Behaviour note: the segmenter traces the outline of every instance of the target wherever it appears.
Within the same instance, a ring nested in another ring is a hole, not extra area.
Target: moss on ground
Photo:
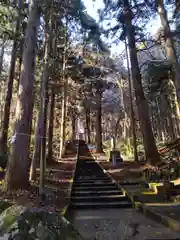
[[[12,204],[7,201],[1,201],[0,204],[0,213],[2,213],[5,209],[9,208]]]
[[[8,234],[9,239],[18,240],[22,240],[26,239],[31,240],[54,240],[58,239],[69,240],[84,240],[80,235],[66,219],[59,214],[54,212],[49,212],[39,208],[35,208],[22,206],[13,205],[1,213],[0,218],[0,236],[7,236]]]
[[[26,210],[26,207],[24,206],[12,205],[14,206],[11,206],[3,211],[0,216],[0,233],[2,236],[10,230],[12,225],[16,222],[17,218]]]

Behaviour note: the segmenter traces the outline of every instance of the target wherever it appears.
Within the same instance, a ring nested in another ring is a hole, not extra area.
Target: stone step
[[[97,174],[96,176],[92,175],[95,173],[89,173],[77,174],[76,172],[75,179],[77,179],[78,177],[78,180],[80,175],[81,177],[81,178],[85,180],[86,179],[95,179],[93,178],[98,179],[106,179],[104,178],[109,179],[103,175],[105,174]]]
[[[118,202],[112,201],[114,202],[107,202],[109,203],[103,202],[89,202],[83,203],[85,202],[75,203],[71,202],[70,207],[70,208],[77,209],[94,209],[109,208],[107,209],[112,208],[131,208],[132,206],[131,202],[125,201],[116,201]]]
[[[98,186],[98,187],[93,185],[91,186],[86,187],[88,186],[75,186],[77,187],[73,186],[73,190],[77,190],[75,191],[79,190],[83,191],[92,190],[98,191],[99,190],[117,190],[118,188],[119,187],[115,185],[109,186],[103,185],[105,186]]]
[[[98,166],[97,162],[96,162],[92,160],[79,160],[77,164],[80,165],[97,165]]]
[[[103,177],[104,175],[104,173],[102,172],[98,172],[91,170],[93,171],[84,170],[81,172],[77,171],[76,174],[78,176],[92,176],[93,175],[99,177]]]
[[[93,170],[99,172],[99,171],[103,172],[103,171],[100,167],[95,165],[96,166],[92,166],[86,165],[88,166],[84,165],[86,166],[79,165],[81,166],[76,166],[79,168],[78,171],[85,169],[86,170]]]
[[[88,166],[76,166],[78,167],[77,172],[92,171],[96,172],[96,173],[100,172],[104,172],[103,171],[100,167]]]
[[[97,162],[92,159],[85,159],[87,160],[83,159],[80,159],[78,162],[78,164],[97,164]]]
[[[142,185],[142,182],[129,182],[123,181],[125,182],[120,182],[118,181],[119,184],[123,186],[129,185],[136,186]],[[145,184],[145,183],[144,182],[144,184]],[[148,187],[148,184],[147,185]]]
[[[77,162],[79,163],[77,164],[82,165],[97,165],[98,166],[97,162],[96,162],[92,160],[81,160]]]
[[[180,188],[175,186],[174,187],[172,190],[172,195],[175,196],[180,195]]]
[[[76,174],[74,181],[80,181],[78,180],[83,181],[96,180],[100,180],[104,179],[105,181],[105,179],[109,180],[110,179],[107,175],[103,175],[102,177],[91,175],[93,176],[77,176]]]
[[[83,167],[94,167],[102,169],[101,168],[96,162],[78,162],[77,165],[78,167],[82,166]]]
[[[145,238],[145,240],[180,240],[180,237],[174,238],[168,238],[170,237],[166,238],[164,237],[162,238]]]
[[[87,177],[85,176],[89,177],[87,176],[91,177],[89,176],[95,175],[96,177],[103,178],[104,177],[104,173],[103,172],[97,173],[96,174],[93,170],[92,172],[88,171],[84,171],[79,173],[77,170],[76,175],[76,176]]]
[[[91,170],[92,169],[96,171],[103,171],[99,166],[95,165],[90,166],[88,165],[80,165],[78,166],[77,164],[78,170],[79,171],[84,169],[89,170]]]
[[[99,172],[97,173],[93,171],[92,172],[90,171],[85,171],[87,170],[80,172],[77,171],[76,174],[76,176],[87,177],[95,176],[98,177],[103,177],[104,175],[104,173],[103,172]]]
[[[125,188],[135,188],[139,189],[140,188],[149,189],[149,185],[148,184],[144,182],[145,183],[141,182],[137,183],[139,184],[133,184],[130,183],[128,184],[129,183],[125,184],[118,183],[118,184]]]
[[[97,164],[94,159],[80,159],[78,163],[78,164],[89,163],[93,163]]]
[[[87,169],[82,167],[82,169],[78,169],[77,172],[78,173],[83,173],[81,174],[88,172],[94,172],[93,176],[94,175],[98,176],[96,175],[100,174],[104,174],[103,170],[99,169],[94,169],[92,168],[88,169],[90,168]]]
[[[112,182],[98,182],[84,183],[78,183],[74,182],[73,187],[89,187],[93,186],[98,188],[104,186],[114,186],[116,185]]]
[[[77,165],[78,166],[88,166],[95,167],[93,166],[98,167],[100,168],[100,167],[96,162],[92,162],[80,161],[82,162],[78,162]]]
[[[117,201],[128,201],[128,200],[127,196],[121,195],[101,195],[97,196],[73,196],[72,195],[71,200],[73,203],[82,202],[99,202],[97,201],[105,202],[110,203],[108,202]]]
[[[104,178],[106,179],[101,178],[103,179],[97,179],[83,180],[76,180],[75,178],[74,183],[79,184],[91,184],[98,183],[102,182],[106,184],[106,183],[110,183],[111,182],[112,184],[112,180],[110,178],[108,179]]]
[[[78,191],[72,190],[71,195],[72,196],[97,196],[102,195],[106,196],[111,195],[123,195],[122,191],[118,189],[119,190],[106,190],[98,191],[100,190],[95,191],[97,190],[92,191],[86,190],[88,191]]]

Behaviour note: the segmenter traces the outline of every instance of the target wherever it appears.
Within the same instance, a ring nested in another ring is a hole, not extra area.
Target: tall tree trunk
[[[3,108],[3,107],[4,103],[3,105],[4,96],[3,91],[4,93],[4,82],[1,82],[0,89],[0,129],[2,129],[2,121],[4,113]],[[3,66],[4,52],[5,48],[5,44],[4,40],[1,44],[0,53],[0,77],[1,75],[3,70]],[[5,160],[6,162],[6,159]]]
[[[180,110],[178,104],[177,98],[175,85],[171,78],[170,77],[168,81],[169,89],[170,89],[169,93],[171,100],[171,106],[173,118],[173,123],[176,129],[176,136],[177,138],[180,134],[180,124],[179,120],[180,114]]]
[[[164,94],[165,103],[166,107],[167,116],[169,124],[169,131],[170,129],[169,133],[170,131],[171,140],[175,140],[176,138],[176,134],[175,125],[173,123],[172,110],[171,105],[171,101],[169,95],[170,94]]]
[[[63,144],[64,146],[64,142],[66,139],[66,132],[67,118],[67,112],[68,98],[68,78],[65,83],[65,90],[64,94],[65,92],[64,101],[64,114],[63,129]]]
[[[66,123],[66,119],[67,105],[67,101],[68,85],[68,78],[65,79],[63,94],[62,104],[61,117],[61,121],[60,138],[60,153],[59,158],[62,158],[63,149],[65,138]]]
[[[157,131],[156,126],[156,117],[154,116],[156,116],[154,112],[154,107],[151,107],[150,112],[149,110],[149,115],[151,120],[151,124],[154,135],[155,137],[156,135],[156,129]]]
[[[167,58],[173,65],[173,70],[175,77],[175,81],[177,96],[179,104],[180,102],[180,68],[178,62],[174,45],[174,43],[170,27],[168,20],[167,13],[164,4],[164,0],[156,0],[157,7],[158,13],[160,17],[161,23],[164,29],[165,44],[166,54],[167,54]]]
[[[20,47],[19,57],[19,61],[18,72],[18,76],[19,74],[17,81],[17,91],[19,89],[19,85],[21,72],[22,64],[23,58],[22,60],[23,56],[23,51],[24,39],[25,38],[21,39],[19,49]]]
[[[49,163],[53,163],[53,138],[54,122],[54,118],[55,100],[55,90],[53,85],[51,88],[51,93],[49,97],[50,98],[50,102],[49,119],[48,139],[48,151],[47,162]],[[57,74],[53,74],[56,72],[57,63],[56,65],[57,53],[57,37],[58,33],[57,28],[57,22],[55,18],[53,16],[52,18],[52,30],[50,34],[53,34],[52,43],[52,51],[54,59],[53,58],[53,63],[52,67],[53,75],[52,77],[55,81],[56,75]]]
[[[91,142],[91,138],[90,123],[90,110],[87,106],[87,108],[85,108],[85,113],[86,117],[85,115],[86,119],[86,129],[87,131],[86,130],[87,134],[87,141],[89,145]]]
[[[18,40],[17,36],[16,36],[15,40],[14,40],[11,54],[11,58],[10,69],[8,79],[8,83],[6,97],[5,99],[4,112],[2,123],[2,129],[0,133],[0,152],[1,156],[6,156],[7,154],[7,148],[8,130],[9,125],[10,109],[12,97],[13,86],[15,70],[16,58],[18,43],[19,40]],[[17,35],[19,34],[20,27],[20,23],[21,19],[19,18],[16,23],[16,35]],[[18,3],[20,3],[19,7],[21,7],[21,2]]]
[[[48,163],[52,163],[52,150],[53,138],[53,134],[54,118],[54,111],[55,101],[55,97],[54,88],[53,90],[52,88],[51,93],[50,99],[51,97],[50,105],[49,120],[48,138],[48,158],[47,156]]]
[[[38,115],[37,125],[36,127],[35,144],[35,149],[32,161],[31,162],[30,175],[29,179],[31,180],[29,181],[33,181],[36,180],[36,169],[38,162],[39,164],[40,156],[41,142],[42,134],[43,136],[42,121],[42,108],[40,107]]]
[[[23,70],[21,75],[20,84],[17,102],[16,113],[16,122],[15,129],[16,137],[12,147],[12,156],[9,162],[6,173],[5,180],[5,190],[16,189],[26,189],[29,185],[29,170],[30,162],[29,155],[30,141],[32,121],[32,116],[34,101],[33,90],[33,86],[35,78],[34,76],[35,72],[36,60],[36,52],[37,34],[37,30],[39,26],[40,20],[40,12],[39,1],[34,0],[31,9],[28,20],[26,33],[25,40],[23,58]]]
[[[157,123],[158,121],[157,128],[160,141],[164,142],[165,140],[164,128],[163,117],[161,114],[160,107],[160,102],[158,98],[159,97],[156,97],[156,101],[157,115]]]
[[[93,118],[93,121],[92,119],[90,123],[91,135],[91,143],[93,143],[94,144],[96,140],[95,137],[96,139],[96,127],[94,123],[94,116],[91,115],[92,118],[91,119]]]
[[[48,29],[48,23],[46,26],[45,47],[44,66],[43,72],[42,75],[40,93],[41,91],[40,104],[37,125],[36,133],[35,148],[34,155],[31,164],[30,176],[30,180],[35,180],[36,176],[36,166],[41,156],[41,147],[42,147],[41,143],[45,144],[46,142],[46,134],[44,134],[44,132],[46,133],[47,118],[48,98],[48,80],[49,60],[49,55],[51,51],[51,42],[52,38],[50,36],[50,29]],[[43,152],[44,162],[45,160],[45,155],[44,150],[43,148]]]
[[[76,138],[76,117],[74,113],[71,118],[72,124],[72,139],[75,140]]]
[[[4,41],[1,45],[0,52],[0,76],[1,76],[3,68],[3,64],[4,52],[5,48],[5,44]]]
[[[22,31],[21,36],[22,34],[19,44],[19,62],[18,71],[17,86],[17,92],[19,88],[20,78],[21,73],[22,69],[23,55],[23,50],[25,38],[24,38],[26,30],[27,25],[26,24],[22,24]],[[29,15],[29,10],[30,8],[28,8],[27,14]],[[30,7],[31,3],[28,3],[29,6]],[[23,0],[18,0],[21,1]]]
[[[113,126],[114,130],[113,131],[113,150],[114,148],[115,150],[117,141],[119,129],[120,127],[121,115],[120,115],[117,120],[114,127],[114,123]]]
[[[37,125],[36,130],[35,149],[33,157],[31,164],[30,172],[30,176],[29,178],[31,181],[36,179],[36,172],[37,164],[39,163],[41,155],[41,153],[43,153],[43,157],[45,162],[45,157],[46,153],[45,148],[44,146],[43,148],[43,152],[41,152],[42,143],[43,143],[45,147],[46,144],[46,137],[47,119],[47,112],[49,99],[48,95],[47,86],[47,77],[47,72],[44,72],[44,77],[42,77],[41,88],[41,99],[39,112],[38,117]]]
[[[102,95],[101,90],[97,88],[96,95],[98,100],[97,101],[96,119],[96,151],[97,153],[101,153],[103,152],[102,141],[102,118],[101,120],[102,116],[102,108],[101,101]]]
[[[44,82],[43,87],[43,95],[42,93],[43,101],[43,109],[42,120],[43,118],[42,127],[43,131],[42,132],[41,145],[41,149],[40,166],[40,182],[39,193],[41,197],[42,201],[44,198],[44,177],[46,165],[46,144],[47,126],[47,121],[48,105],[49,101],[48,86],[48,60],[49,54],[47,54],[47,63],[45,60],[45,66],[47,66],[47,68],[45,68],[45,78],[43,82]],[[50,32],[49,33],[50,35]]]
[[[149,111],[147,102],[145,98],[142,86],[141,76],[139,67],[138,62],[136,49],[135,38],[135,30],[133,25],[132,24],[132,13],[128,0],[124,0],[124,17],[126,32],[128,40],[129,46],[130,57],[132,76],[134,86],[136,101],[140,123],[141,132],[143,137],[144,146],[145,150],[146,158],[151,164],[155,164],[159,162],[160,162],[160,158],[156,145],[152,129],[149,115]]]
[[[68,77],[66,77],[66,71],[67,53],[67,36],[68,38],[67,31],[67,27],[68,21],[69,20],[65,19],[65,23],[64,25],[65,31],[63,36],[61,36],[63,40],[62,44],[64,44],[63,57],[62,62],[63,60],[62,73],[63,87],[64,85],[63,90],[62,106],[61,115],[61,120],[60,137],[60,143],[59,154],[59,158],[62,158],[64,142],[65,141],[66,121],[66,111],[67,103],[68,85]],[[62,22],[61,23],[62,25]]]
[[[163,127],[165,135],[165,141],[169,140],[168,139],[168,134],[169,136],[168,131],[167,116],[167,108],[165,102],[164,96],[164,92],[161,92],[160,97],[160,103],[159,105],[160,115],[163,122]]]
[[[134,157],[134,161],[138,162],[137,142],[136,127],[136,122],[134,109],[133,102],[132,85],[132,83],[130,71],[129,57],[127,43],[127,38],[125,35],[125,48],[127,60],[128,76],[128,84],[129,90],[130,106],[130,113],[131,125],[130,123],[132,130],[132,137],[133,143]]]

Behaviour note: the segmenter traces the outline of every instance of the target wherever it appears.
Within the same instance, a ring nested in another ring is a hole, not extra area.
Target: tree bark
[[[5,48],[5,44],[3,41],[0,51],[0,76],[1,76],[3,68],[3,64],[4,52]]]
[[[164,142],[168,140],[168,134],[169,136],[168,131],[169,127],[168,129],[167,116],[167,107],[165,103],[164,95],[162,92],[160,95],[160,100],[159,98],[160,102],[159,106],[160,114],[163,124],[163,127],[165,135],[165,140]]]
[[[178,63],[173,39],[170,27],[168,20],[167,13],[164,5],[164,1],[162,0],[156,0],[158,13],[159,14],[162,26],[164,28],[165,46],[167,57],[167,59],[171,62],[173,66],[173,70],[175,78],[175,82],[176,90],[178,101],[180,104],[180,68]]]
[[[54,114],[55,98],[55,94],[53,88],[51,91],[51,97],[50,95],[51,99],[50,104],[49,121],[48,137],[48,155],[47,159],[48,163],[52,163],[53,162],[52,159],[52,152],[53,154],[52,150],[53,138],[53,134],[54,118]]]
[[[72,139],[75,140],[76,138],[76,117],[74,113],[72,116],[72,120],[71,118],[72,122]]]
[[[48,105],[49,101],[48,86],[48,66],[49,68],[48,62],[49,64],[48,60],[49,54],[47,54],[47,61],[45,61],[45,75],[44,73],[45,78],[43,82],[43,89],[42,93],[43,101],[43,111],[42,118],[43,120],[42,125],[42,129],[41,148],[40,165],[40,180],[39,189],[39,193],[42,199],[44,198],[44,177],[46,165],[46,143],[47,125],[47,121]],[[50,41],[50,36],[49,39]],[[50,35],[50,32],[49,33]]]
[[[157,128],[160,141],[164,142],[165,141],[164,126],[163,120],[163,116],[161,116],[160,108],[159,104],[160,106],[160,102],[157,96],[155,99],[156,100],[157,116]]]
[[[46,145],[46,134],[47,118],[48,98],[48,80],[49,56],[51,49],[51,42],[52,38],[50,36],[50,29],[48,29],[48,24],[46,25],[45,46],[44,65],[44,67],[42,75],[40,92],[41,92],[40,104],[40,108],[39,110],[37,127],[36,132],[35,149],[33,158],[31,164],[30,176],[30,180],[35,180],[36,178],[36,168],[37,164],[40,159],[41,155],[41,143],[43,143],[43,145]],[[45,151],[43,148],[42,155],[45,161]]]
[[[5,99],[4,112],[2,123],[2,128],[0,134],[0,152],[1,156],[6,156],[7,154],[7,148],[8,130],[9,125],[10,109],[12,97],[13,86],[15,70],[16,59],[18,43],[18,39],[16,35],[16,37],[15,40],[14,40],[11,54],[10,71],[9,69],[8,83],[6,97]],[[20,23],[21,19],[19,18],[16,23],[16,34],[17,36],[19,33],[20,27]],[[18,3],[20,3],[19,7],[21,6],[21,2]]]
[[[43,134],[42,131],[43,133],[42,124],[42,108],[40,108],[38,115],[37,125],[36,130],[35,145],[35,149],[32,161],[31,162],[30,175],[29,179],[31,180],[29,181],[33,181],[36,180],[36,168],[38,163],[40,159],[41,140]]]
[[[38,117],[36,132],[35,147],[35,149],[33,157],[31,164],[30,172],[30,176],[29,178],[32,182],[32,180],[36,180],[36,171],[37,165],[40,161],[41,153],[41,144],[43,143],[45,147],[46,144],[46,135],[47,117],[48,101],[49,103],[48,93],[46,89],[45,91],[45,87],[47,90],[47,83],[43,81],[47,81],[47,79],[44,75],[44,79],[42,76],[41,87],[41,99],[39,112]],[[45,157],[46,153],[45,148],[44,146],[43,148],[43,153],[44,160],[45,162]],[[47,72],[45,73],[44,71],[44,73],[47,77]],[[45,100],[45,104],[44,102]]]
[[[26,189],[29,185],[29,170],[30,162],[29,155],[30,141],[32,121],[32,116],[34,101],[33,90],[33,86],[35,78],[34,76],[35,72],[36,60],[36,50],[37,34],[37,30],[39,26],[40,20],[40,12],[39,1],[34,0],[31,9],[28,20],[25,39],[23,58],[23,70],[21,75],[20,84],[17,102],[16,113],[16,120],[15,131],[16,137],[14,142],[12,146],[12,156],[9,162],[6,173],[5,180],[5,190],[18,189]]]
[[[67,105],[67,101],[68,85],[68,78],[65,79],[65,80],[63,92],[62,106],[61,115],[61,121],[60,138],[60,153],[59,158],[62,158],[63,149],[65,138],[66,123],[66,119]]]
[[[179,122],[180,110],[178,104],[177,98],[175,85],[173,81],[169,77],[168,83],[170,91],[169,92],[169,96],[171,100],[171,106],[173,121],[173,125],[175,126],[176,138],[180,135],[180,127]]]
[[[96,94],[97,98],[97,102],[96,119],[96,151],[97,153],[101,153],[103,152],[102,141],[102,124],[101,126],[102,120],[102,112],[101,114],[102,110],[101,101],[102,96],[100,95],[102,95],[101,90],[97,88]]]
[[[169,124],[169,130],[171,131],[169,131],[171,138],[171,140],[175,140],[176,138],[176,134],[175,125],[173,123],[172,110],[171,105],[171,101],[168,94],[164,94],[165,104],[166,106],[167,116]]]
[[[91,142],[91,138],[90,123],[90,109],[88,108],[85,109],[86,124],[87,136],[87,141],[89,145]]]
[[[22,65],[23,58],[22,60],[23,56],[23,49],[24,43],[24,39],[25,38],[21,39],[20,44],[19,48],[20,47],[19,59],[18,74],[19,75],[17,81],[17,91],[19,88],[20,78]]]
[[[134,108],[133,103],[132,86],[130,70],[129,57],[127,45],[127,38],[125,35],[125,48],[127,60],[128,76],[129,95],[130,101],[130,114],[132,133],[133,146],[134,154],[134,161],[138,162],[137,142],[136,129],[136,122]]]
[[[149,114],[149,110],[147,102],[145,98],[142,86],[141,76],[139,67],[138,62],[136,49],[135,38],[135,30],[133,25],[132,24],[132,12],[130,8],[128,0],[124,0],[124,17],[126,32],[128,40],[129,46],[130,57],[132,76],[134,86],[136,101],[137,108],[140,122],[141,134],[142,132],[144,147],[145,149],[146,159],[153,165],[159,162],[160,162],[160,158],[156,145],[151,125]]]

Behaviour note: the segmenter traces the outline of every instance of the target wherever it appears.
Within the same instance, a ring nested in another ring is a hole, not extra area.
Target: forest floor
[[[39,181],[39,169],[37,169],[37,181],[32,183],[29,189],[16,191],[11,191],[4,193],[0,187],[0,201],[6,201],[12,203],[16,203],[24,205],[25,204],[30,204],[36,207],[43,207],[47,208],[52,211],[57,211],[64,212],[68,204],[70,196],[71,186],[72,185],[74,170],[75,172],[76,159],[72,158],[67,159],[62,159],[62,161],[58,162],[52,166],[47,166],[45,174],[45,189],[46,199],[42,202],[39,196],[39,187],[38,189]],[[119,163],[115,166],[110,162],[100,161],[99,163],[115,180],[119,182],[124,179],[134,181],[138,180],[142,177],[142,173],[145,167],[144,163],[136,163],[132,162],[126,163]],[[1,183],[3,183],[4,172],[1,171],[0,174]]]
[[[71,187],[73,176],[75,170],[76,160],[72,158],[68,159],[63,159],[55,164],[46,168],[45,177],[45,193],[46,197],[44,201],[41,200],[39,196],[39,169],[37,169],[37,180],[31,184],[28,190],[11,191],[4,193],[2,189],[0,189],[0,199],[3,203],[5,201],[11,204],[31,205],[31,206],[39,208],[44,208],[52,212],[56,211],[57,212],[65,212],[69,201]],[[2,171],[0,175],[1,177],[1,183],[3,183],[3,175]]]
[[[110,162],[100,162],[100,164],[116,181],[120,181],[125,179],[128,180],[133,180],[140,179],[142,176],[143,171],[146,166],[144,163],[126,162],[116,163],[118,164],[114,165]]]
[[[138,224],[138,233],[136,237],[131,239],[144,239],[143,236],[150,237],[154,233],[153,237],[157,237],[157,235],[161,235],[161,239],[166,239],[167,236],[176,238],[178,236],[173,231],[160,224],[154,222],[132,209],[128,210],[121,210],[107,213],[107,214],[103,211],[87,213],[79,213],[80,215],[75,214],[78,219],[78,224],[80,224],[83,233],[86,233],[87,239],[94,239],[94,237],[98,239],[112,239],[113,236],[116,239],[124,239],[124,236],[128,236],[131,231],[131,227],[132,223]],[[65,212],[69,202],[74,173],[76,165],[76,159],[71,158],[67,159],[63,159],[55,164],[47,167],[45,174],[45,186],[46,200],[42,202],[38,193],[39,168],[37,172],[37,181],[33,183],[29,189],[25,191],[12,192],[6,193],[0,192],[0,200],[9,202],[11,204],[29,205],[38,209],[43,209],[49,212],[57,212],[63,214]],[[115,167],[111,162],[98,162],[116,181],[120,181],[124,179],[135,180],[141,178],[143,170],[145,166],[143,163],[118,163]],[[91,216],[97,218],[97,221],[90,220]],[[104,229],[112,229],[112,232],[108,232]],[[163,207],[163,212],[168,209]],[[79,225],[75,226],[78,230]],[[109,214],[113,214],[111,218]],[[122,238],[118,237],[122,235]]]

